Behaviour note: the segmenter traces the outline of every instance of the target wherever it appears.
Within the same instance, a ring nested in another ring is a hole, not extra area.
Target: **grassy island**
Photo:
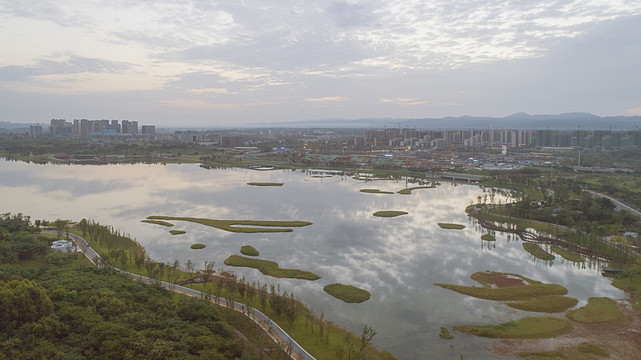
[[[301,270],[293,269],[283,269],[279,267],[278,263],[272,261],[249,258],[238,255],[230,255],[224,262],[224,264],[230,266],[255,268],[265,275],[281,278],[290,278],[310,280],[316,280],[321,278],[313,273]]]
[[[373,216],[382,217],[395,217],[408,214],[408,212],[402,211],[394,211],[390,210],[388,211],[378,211],[374,213],[373,212]]]
[[[526,311],[534,312],[557,313],[563,312],[574,306],[578,303],[577,299],[569,297],[556,295],[546,295],[523,301],[506,303],[510,307]]]
[[[394,194],[393,192],[387,191],[382,191],[379,189],[362,189],[359,191],[364,193],[381,194]]]
[[[365,301],[370,298],[370,293],[367,291],[350,285],[346,285],[336,283],[325,286],[323,290],[329,294],[345,302],[350,303],[360,303]]]
[[[433,186],[419,186],[415,187],[407,188],[397,191],[398,194],[409,195],[411,194],[413,190],[434,188],[437,186]]]
[[[190,248],[193,249],[197,250],[202,249],[206,247],[206,245],[198,243],[194,244],[192,244]]]
[[[569,311],[565,315],[570,319],[578,322],[585,323],[620,322],[624,320],[624,316],[616,304],[614,300],[604,297],[593,297],[588,299],[588,304],[581,308]]]
[[[496,241],[496,239],[492,234],[488,233],[481,235],[481,239],[487,241]]]
[[[262,182],[250,182],[246,184],[252,186],[282,186],[285,184],[283,183]]]
[[[440,338],[449,340],[454,338],[454,337],[447,328],[441,326],[439,336]]]
[[[550,317],[527,317],[522,319],[501,324],[493,325],[475,325],[455,326],[454,330],[478,336],[494,338],[517,339],[552,338],[568,333],[572,330],[572,325],[567,321],[562,319]]]
[[[444,228],[442,229],[447,229],[460,230],[465,228],[465,225],[460,224],[446,223],[437,223],[439,227]]]
[[[141,220],[141,222],[159,225],[169,227],[173,227],[174,225],[174,224],[164,221],[160,220],[144,219],[146,220]]]
[[[240,250],[241,254],[249,256],[259,256],[259,252],[253,247],[249,245],[243,245]]]
[[[193,222],[231,232],[244,233],[284,232],[290,232],[294,231],[289,227],[302,227],[311,225],[311,222],[299,221],[266,221],[244,220],[218,220],[201,218],[183,217],[159,216],[149,216],[148,220],[159,220],[184,221]],[[240,225],[244,225],[246,227],[238,226]]]
[[[169,231],[171,235],[179,235],[187,233],[185,232],[187,231],[177,230],[171,230]]]
[[[575,253],[558,246],[551,246],[551,251],[559,255],[565,259],[569,261],[576,262],[583,262],[584,258],[579,255]]]
[[[525,250],[532,255],[539,259],[548,261],[556,259],[555,258],[555,256],[549,253],[542,248],[537,244],[533,243],[523,243],[522,245]]]

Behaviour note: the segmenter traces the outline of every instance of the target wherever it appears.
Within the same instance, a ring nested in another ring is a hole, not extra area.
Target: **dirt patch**
[[[502,273],[477,273],[473,276],[475,280],[483,284],[488,285],[491,287],[502,287],[525,286],[530,284],[524,279],[514,275]]]
[[[638,359],[641,353],[641,314],[633,310],[628,300],[618,300],[617,305],[628,321],[624,323],[610,323],[586,324],[570,321],[574,327],[573,331],[566,335],[551,339],[519,340],[502,339],[495,342],[488,349],[501,358],[518,358],[518,354],[524,352],[535,352],[554,351],[566,347],[575,346],[584,342],[595,344],[607,349],[611,354],[610,359]]]

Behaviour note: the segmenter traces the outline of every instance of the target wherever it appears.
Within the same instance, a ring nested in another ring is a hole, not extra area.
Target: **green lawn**
[[[381,194],[394,194],[393,192],[387,191],[382,191],[379,189],[362,189],[359,191],[364,193]]]
[[[583,262],[585,259],[579,255],[575,253],[558,246],[551,246],[551,251],[559,255],[565,259],[569,261],[576,262]]]

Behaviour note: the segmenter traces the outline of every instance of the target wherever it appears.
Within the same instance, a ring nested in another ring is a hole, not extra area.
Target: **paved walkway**
[[[261,312],[256,309],[248,308],[245,304],[233,301],[228,304],[226,299],[210,295],[209,300],[218,305],[233,309],[249,318],[257,324],[277,343],[287,352],[291,359],[300,360],[315,360],[315,358],[304,349],[292,338],[275,322]],[[78,247],[83,253],[95,266],[102,267],[108,266],[122,273],[128,274],[134,278],[145,282],[158,284],[172,291],[183,294],[204,299],[207,299],[207,294],[196,290],[171,283],[154,279],[122,270],[109,265],[101,258],[99,254],[92,249],[84,238],[71,233],[65,233]],[[57,234],[57,231],[49,230],[42,230],[43,233],[48,233]]]
[[[641,212],[607,195],[596,192],[589,190],[583,190],[595,196],[606,198],[610,200],[616,205],[616,209],[619,210],[623,209],[624,210],[628,211],[637,216],[641,217]]]

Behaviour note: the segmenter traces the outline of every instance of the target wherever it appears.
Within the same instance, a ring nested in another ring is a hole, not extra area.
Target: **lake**
[[[560,258],[550,262],[535,259],[522,248],[522,242],[507,234],[496,234],[497,242],[481,241],[482,232],[464,212],[465,207],[486,193],[478,186],[443,182],[437,188],[415,190],[411,195],[362,193],[360,189],[371,188],[394,192],[415,185],[402,180],[365,181],[339,175],[320,177],[315,173],[298,170],[205,169],[193,164],[82,165],[40,165],[0,160],[0,211],[27,214],[34,219],[67,219],[75,221],[85,218],[113,226],[128,234],[144,246],[152,259],[165,262],[192,260],[200,268],[205,261],[214,261],[216,270],[225,267],[222,261],[232,254],[239,254],[242,245],[251,245],[260,252],[259,258],[278,262],[281,267],[305,270],[318,274],[322,279],[314,281],[271,278],[249,268],[232,268],[234,272],[250,281],[279,285],[283,291],[291,292],[328,320],[358,333],[365,323],[378,331],[373,343],[402,359],[441,358],[495,358],[486,348],[494,341],[453,332],[454,340],[439,339],[440,326],[499,323],[537,314],[513,309],[502,303],[472,298],[432,285],[438,283],[477,285],[469,276],[474,272],[487,270],[518,273],[539,281],[562,284],[583,306],[592,296],[625,297],[623,292],[611,286],[609,280],[601,276],[596,264],[581,267]],[[185,230],[185,235],[171,236],[166,227],[140,222],[150,215],[184,216],[228,220],[300,220],[314,223],[289,233],[232,233],[189,222],[174,222],[173,230]],[[345,303],[324,293],[323,286],[336,282],[360,287],[371,292],[371,299],[361,304]],[[372,213],[382,210],[408,211],[407,215],[391,218],[374,217]],[[437,222],[466,224],[463,230],[441,230]],[[277,182],[284,186],[248,186],[248,182]],[[206,244],[203,250],[190,250],[192,243]],[[507,200],[497,195],[495,202]]]

